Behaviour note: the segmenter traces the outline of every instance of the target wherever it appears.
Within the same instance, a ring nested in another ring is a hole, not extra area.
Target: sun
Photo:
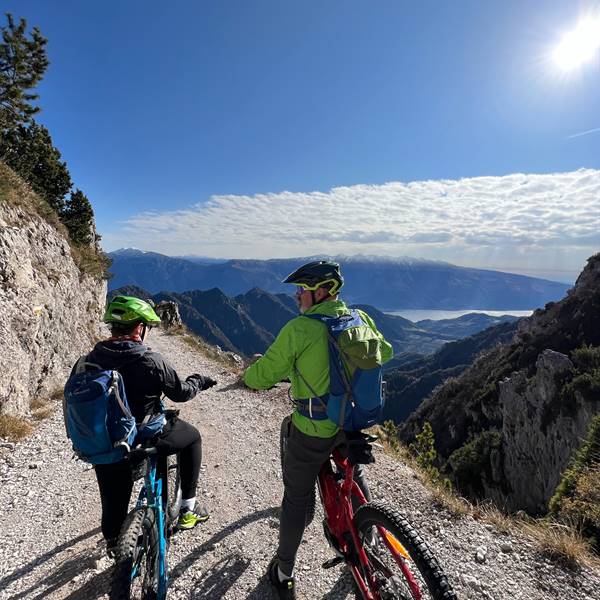
[[[600,16],[595,17],[587,17],[581,20],[574,30],[565,34],[560,43],[554,51],[553,56],[555,64],[561,69],[565,71],[569,71],[578,68],[595,57],[600,47]]]

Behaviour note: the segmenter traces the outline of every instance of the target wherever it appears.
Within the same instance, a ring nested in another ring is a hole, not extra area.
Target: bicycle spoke
[[[378,600],[457,600],[453,591],[435,558],[423,540],[400,513],[383,504],[377,503],[369,503],[360,507],[355,515],[354,523],[358,533],[359,540],[367,558],[367,563],[362,570],[368,575],[365,580],[374,596]]]
[[[398,598],[402,600],[422,600],[423,596],[421,591],[421,587],[417,581],[409,565],[410,559],[406,550],[398,540],[389,532],[382,527],[377,527],[377,531],[373,531],[374,540],[365,546],[365,550],[374,569],[373,577],[377,581],[382,598]],[[399,567],[404,577],[402,578],[395,575],[395,566]]]

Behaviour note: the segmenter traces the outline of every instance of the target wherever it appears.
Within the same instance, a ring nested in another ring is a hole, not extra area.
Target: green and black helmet
[[[139,323],[143,323],[148,326],[158,325],[161,321],[150,304],[147,302],[135,297],[123,296],[116,296],[108,305],[103,320],[106,323],[112,323],[132,326]]]
[[[329,261],[313,261],[302,266],[284,279],[282,283],[291,283],[302,287],[307,290],[314,291],[321,287],[327,287],[331,296],[336,295],[344,284],[344,280],[340,272],[340,266],[338,263]]]

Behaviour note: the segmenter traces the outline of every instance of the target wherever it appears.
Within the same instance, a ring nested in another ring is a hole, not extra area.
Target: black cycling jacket
[[[143,343],[127,340],[108,340],[97,343],[91,353],[86,357],[86,361],[97,365],[104,369],[115,369],[122,375],[128,403],[137,422],[141,422],[147,414],[152,415],[160,411],[160,398],[163,393],[174,402],[184,402],[193,398],[200,389],[201,381],[197,379],[182,381],[173,367],[158,353],[154,352]]]

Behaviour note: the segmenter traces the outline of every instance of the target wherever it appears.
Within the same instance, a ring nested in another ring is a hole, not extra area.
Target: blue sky
[[[127,245],[172,254],[257,257],[310,255],[318,252],[408,255],[571,279],[600,243],[593,231],[600,223],[600,173],[600,131],[571,137],[600,127],[600,71],[598,59],[573,72],[561,72],[550,59],[551,51],[584,13],[600,9],[599,3],[543,0],[465,1],[202,1],[108,1],[100,2],[7,0],[3,7],[39,27],[47,38],[51,65],[40,88],[41,117],[67,162],[75,182],[91,199],[107,251]],[[454,198],[449,221],[438,206],[447,197]],[[533,188],[512,175],[520,173],[532,176]],[[521,217],[517,207],[531,204],[535,212]],[[459,215],[473,212],[468,233]],[[551,207],[539,190],[552,189]],[[337,238],[330,221],[342,218]],[[246,227],[249,214],[261,227]],[[430,213],[441,214],[432,228]],[[519,180],[518,194],[511,185]]]

